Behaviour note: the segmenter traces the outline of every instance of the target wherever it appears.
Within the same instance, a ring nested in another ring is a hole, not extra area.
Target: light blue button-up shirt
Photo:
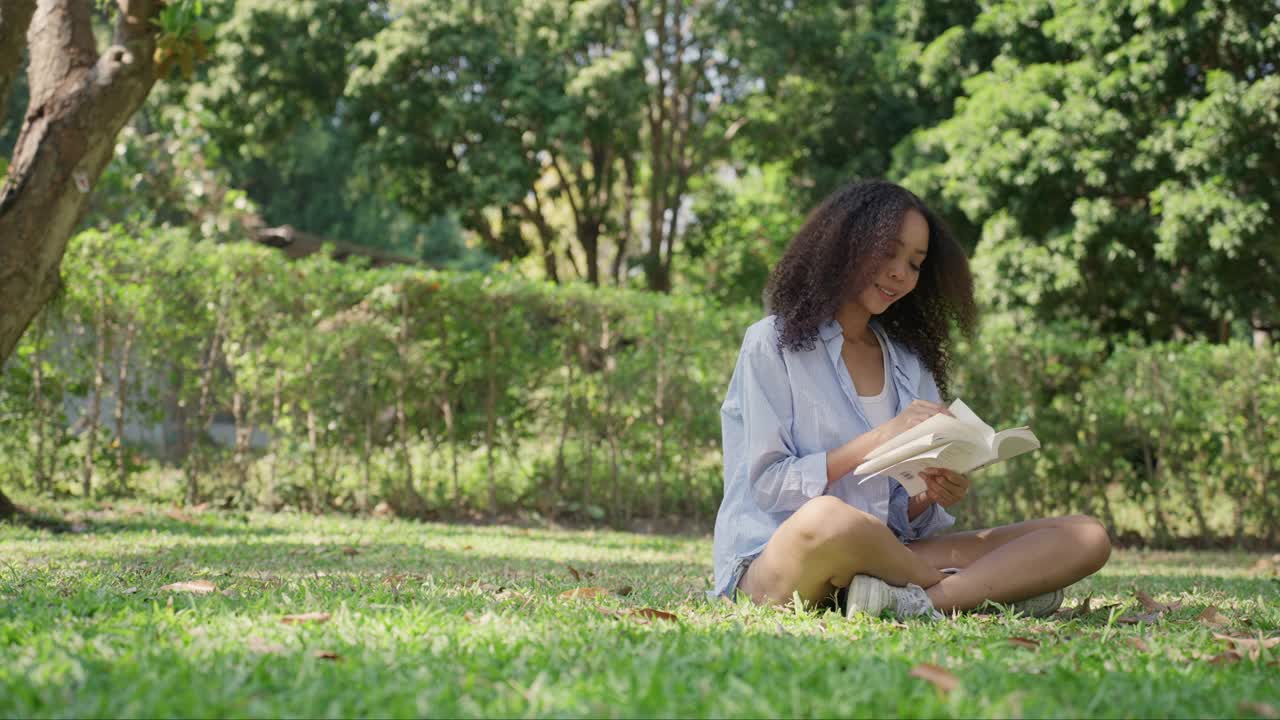
[[[748,328],[721,411],[724,464],[724,496],[716,519],[713,556],[715,588],[710,595],[729,594],[741,564],[759,555],[777,528],[806,501],[823,494],[833,495],[883,521],[905,543],[953,525],[956,520],[936,503],[912,521],[907,518],[908,493],[895,481],[882,477],[860,485],[861,476],[850,473],[827,487],[827,452],[872,429],[866,418],[841,353],[844,332],[833,319],[821,325],[813,351],[779,350],[775,316],[769,316]],[[874,319],[869,325],[889,354],[886,382],[892,382],[897,398],[896,415],[915,399],[941,402],[935,380],[913,352],[890,339]]]

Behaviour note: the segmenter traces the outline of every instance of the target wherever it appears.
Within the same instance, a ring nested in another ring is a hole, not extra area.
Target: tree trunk
[[[1168,525],[1160,498],[1163,489],[1157,484],[1157,475],[1159,471],[1155,465],[1155,461],[1148,439],[1143,437],[1143,451],[1144,465],[1153,503],[1153,515],[1154,527],[1157,543],[1162,547],[1167,546],[1170,535]]]
[[[163,4],[158,0],[120,0],[112,46],[99,56],[91,24],[92,3],[88,0],[39,0],[33,11],[31,0],[7,0],[0,21],[0,96],[6,104],[10,82],[20,62],[20,50],[14,51],[20,27],[28,32],[30,101],[0,195],[0,362],[7,360],[37,312],[53,296],[60,281],[59,269],[69,238],[89,202],[91,189],[111,158],[118,132],[143,102],[157,78],[153,61],[156,27],[152,21]]]
[[[593,286],[600,286],[599,265],[599,240],[601,225],[598,218],[592,218],[582,226],[578,228],[578,237],[585,256],[588,282]]]
[[[622,229],[617,239],[617,247],[612,267],[613,284],[621,286],[630,240],[633,233],[633,221],[635,186],[636,182],[634,158],[629,154],[624,157],[624,195]]]
[[[0,520],[6,520],[11,518],[16,515],[16,508],[13,504],[1,490],[0,492]]]

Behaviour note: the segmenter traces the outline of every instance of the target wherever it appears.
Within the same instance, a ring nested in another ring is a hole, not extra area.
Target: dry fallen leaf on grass
[[[1082,601],[1072,608],[1063,608],[1058,611],[1058,614],[1062,615],[1064,619],[1073,619],[1085,616],[1090,613],[1090,605],[1092,601],[1092,595],[1085,597]]]
[[[1151,613],[1161,613],[1180,609],[1182,605],[1181,601],[1167,604],[1158,602],[1148,594],[1141,590],[1136,590],[1135,595],[1138,600],[1147,611]]]
[[[281,617],[281,622],[285,624],[296,624],[323,623],[330,620],[332,614],[325,612],[310,612],[308,613],[285,615]]]
[[[1214,637],[1230,645],[1234,651],[1246,654],[1252,659],[1258,659],[1263,649],[1269,649],[1280,645],[1280,636],[1266,638],[1260,635],[1252,637],[1237,635],[1225,635],[1214,632]]]
[[[197,594],[208,594],[214,592],[217,588],[213,583],[202,580],[179,582],[166,585],[159,588],[161,591],[182,592],[187,592]]]
[[[192,518],[182,511],[175,508],[171,508],[164,513],[165,516],[178,522],[189,523],[193,522]]]
[[[278,643],[268,642],[258,636],[250,636],[246,642],[247,648],[252,652],[260,654],[281,654],[285,652],[284,646]]]
[[[910,675],[927,681],[935,686],[940,694],[946,694],[958,688],[960,683],[957,677],[945,669],[937,665],[929,663],[923,663],[916,666],[911,670]]]
[[[1243,656],[1238,652],[1234,650],[1227,650],[1222,653],[1207,657],[1206,663],[1216,666],[1221,665],[1233,664],[1243,659]],[[1198,659],[1205,659],[1205,656],[1201,655]]]
[[[575,588],[561,593],[560,597],[567,599],[591,599],[596,597],[609,595],[610,591],[601,587],[584,587],[580,588]]]
[[[133,594],[138,592],[139,588],[135,587],[130,587],[122,591],[122,594],[128,595]]]
[[[1271,558],[1262,557],[1257,560],[1252,567],[1252,571],[1262,574],[1277,575],[1277,563]]]
[[[360,551],[356,548],[351,546],[347,546],[342,548],[341,553],[347,556],[353,556],[359,554]]]
[[[637,615],[652,619],[658,619],[670,621],[674,621],[679,620],[677,616],[669,612],[658,610],[651,608],[642,608],[631,611],[631,614]]]
[[[1229,623],[1229,619],[1220,612],[1216,607],[1211,605],[1205,608],[1195,619],[1206,626],[1222,629],[1226,627]]]
[[[343,659],[341,655],[331,651],[321,650],[316,650],[313,654],[316,658],[320,659],[336,661],[340,661]]]
[[[625,585],[617,588],[612,592],[617,595],[623,597],[629,596],[633,592],[633,588],[629,585]],[[729,600],[726,597],[725,600]]]
[[[1127,639],[1127,643],[1132,647],[1142,652],[1150,652],[1150,648],[1146,642],[1141,637],[1131,637]]]
[[[1039,650],[1040,644],[1038,641],[1022,637],[1010,637],[1006,639],[1010,644],[1027,649],[1034,650]]]
[[[1161,613],[1157,612],[1147,613],[1135,613],[1137,612],[1124,615],[1116,619],[1116,622],[1122,624],[1133,624],[1144,623],[1153,624],[1159,621],[1161,617]]]
[[[1092,596],[1086,596],[1083,601],[1071,608],[1057,611],[1063,620],[1070,620],[1084,618],[1092,614],[1104,611],[1116,607],[1116,603],[1111,603],[1094,606],[1091,605],[1092,600]]]
[[[581,574],[578,570],[571,566],[566,566],[568,571],[575,581],[581,581]]]
[[[1237,707],[1238,712],[1245,713],[1250,713],[1265,718],[1280,718],[1280,711],[1275,707],[1269,704],[1253,701],[1241,701]]]

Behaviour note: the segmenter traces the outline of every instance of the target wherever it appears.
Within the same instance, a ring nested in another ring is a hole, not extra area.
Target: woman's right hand
[[[908,430],[936,414],[952,415],[944,405],[923,400],[914,400],[910,405],[894,418],[878,428],[882,436],[882,441],[886,441]]]

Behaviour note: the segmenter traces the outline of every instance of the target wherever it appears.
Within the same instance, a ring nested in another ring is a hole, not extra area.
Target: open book
[[[918,472],[928,468],[945,468],[963,474],[1040,448],[1040,442],[1028,427],[1016,427],[997,432],[978,417],[958,398],[948,408],[954,417],[939,413],[887,441],[873,450],[853,472],[865,476],[858,484],[877,477],[890,477],[896,480],[912,495],[922,492],[927,488]]]

